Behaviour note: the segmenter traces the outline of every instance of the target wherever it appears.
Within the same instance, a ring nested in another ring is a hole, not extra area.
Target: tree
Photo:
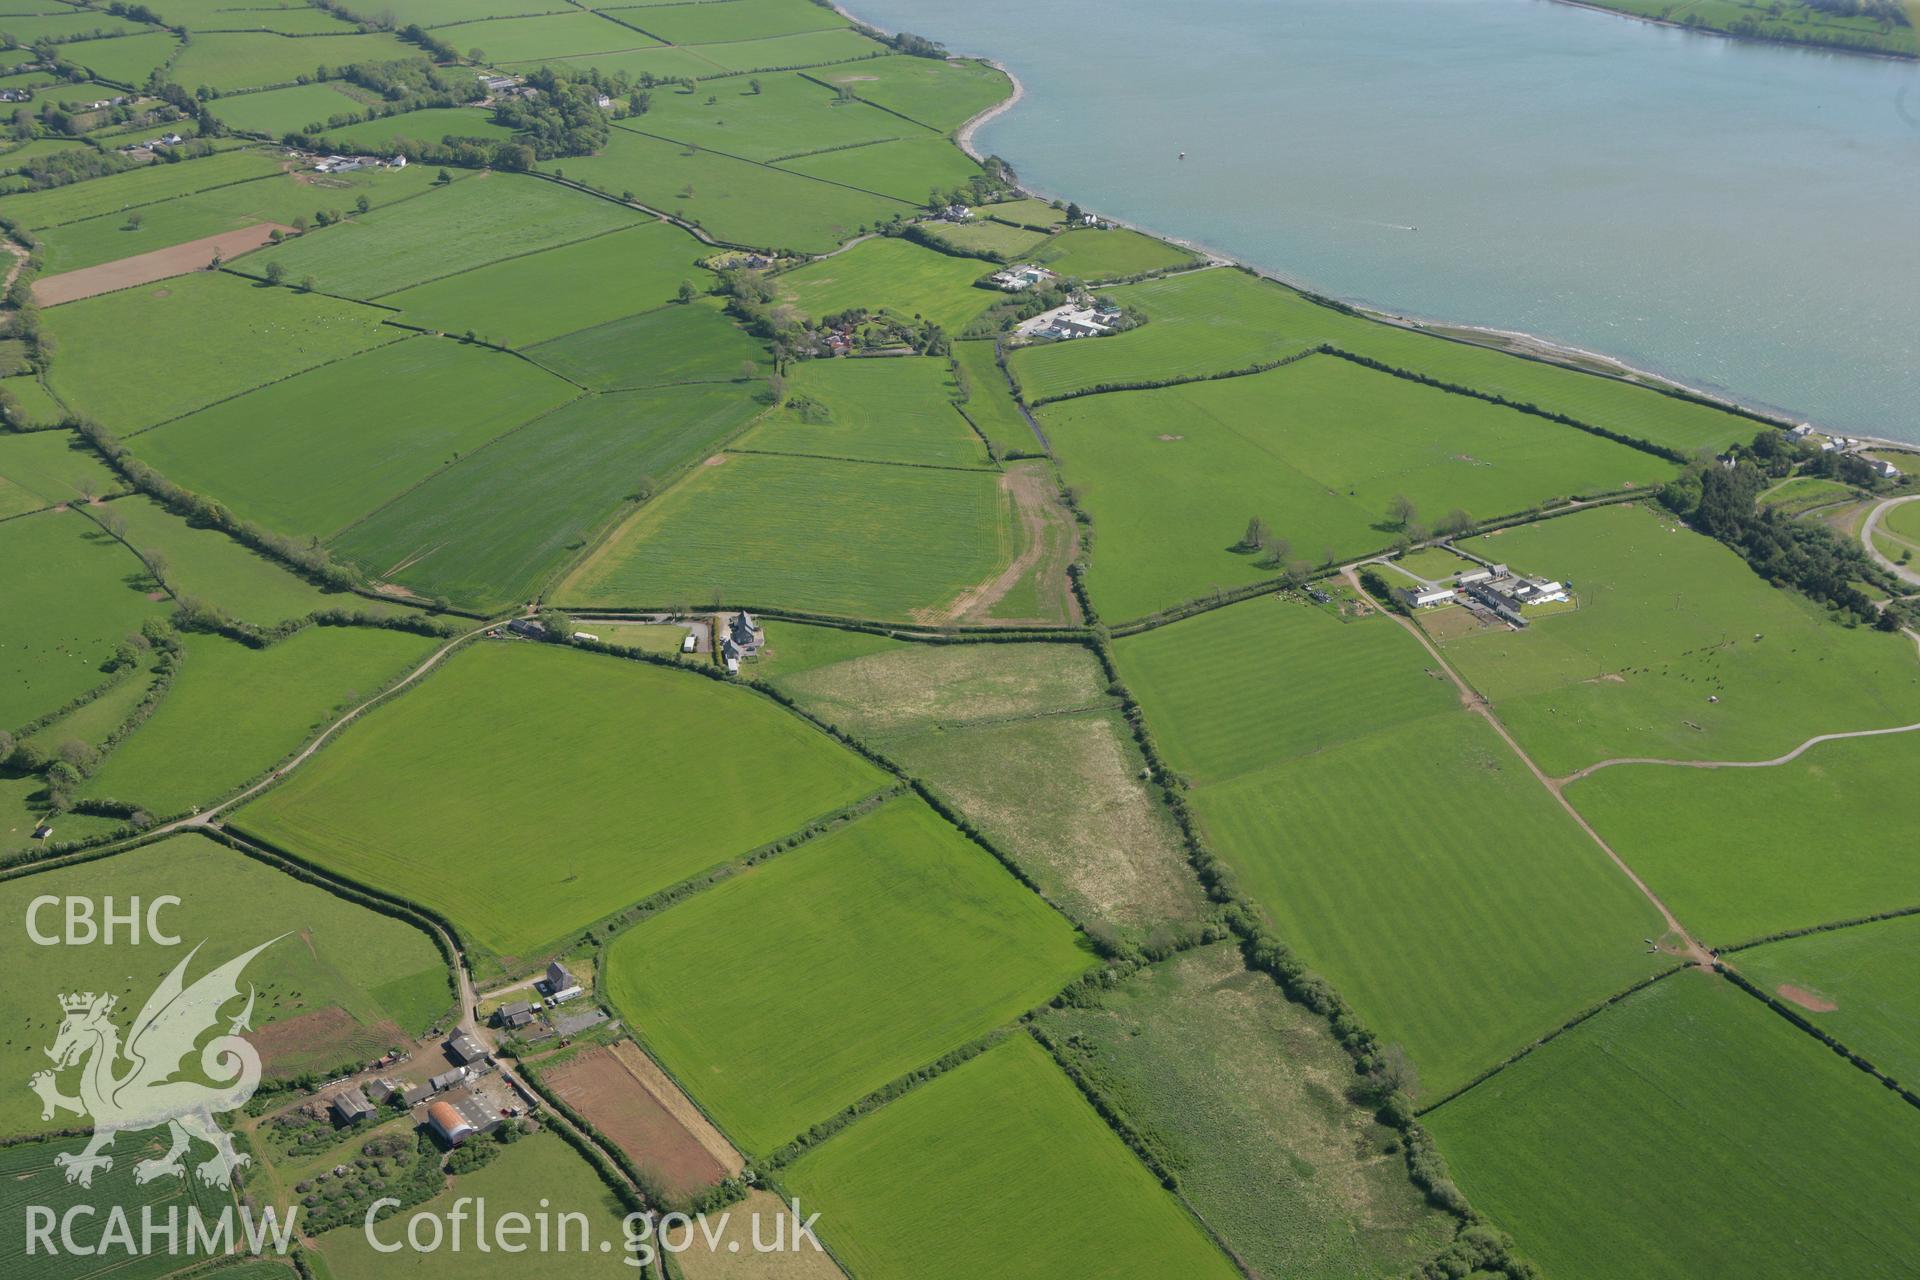
[[[1471,531],[1475,525],[1471,515],[1463,509],[1454,508],[1437,522],[1435,528],[1440,535],[1448,537],[1460,536]]]
[[[14,737],[10,731],[0,730],[0,765],[5,765],[10,762],[14,754],[16,745]]]
[[[303,277],[300,286],[301,291],[305,293],[313,293],[317,288],[317,279],[310,274]]]
[[[749,80],[749,91],[751,95],[757,96],[762,93],[762,84],[759,79],[755,78]]]
[[[139,230],[144,220],[144,214],[139,210],[134,210],[128,213],[125,225],[127,230],[134,231]]]
[[[140,551],[140,557],[154,580],[164,587],[169,562],[165,552],[158,548],[148,548]]]
[[[1270,528],[1262,518],[1253,515],[1249,520],[1242,538],[1236,549],[1248,551],[1256,550],[1265,545],[1271,534]]]
[[[1396,494],[1390,501],[1387,508],[1387,518],[1390,526],[1404,530],[1408,529],[1417,518],[1417,508],[1414,502],[1404,494]]]
[[[357,212],[361,214],[365,214],[370,211],[371,206],[370,199],[363,194],[357,198],[355,207]]]
[[[683,304],[691,304],[698,295],[697,289],[691,280],[683,279],[678,286],[677,295],[679,302]]]
[[[265,270],[265,277],[268,284],[278,286],[282,284],[286,275],[286,269],[280,261],[274,260],[267,264]]]
[[[1066,208],[1066,219],[1069,224],[1078,224],[1083,221],[1084,214],[1080,206],[1075,202],[1069,202]]]
[[[452,173],[446,168],[442,167],[438,171],[435,181],[437,185],[445,185],[450,184],[453,180]],[[295,225],[298,227],[302,225],[298,220]]]

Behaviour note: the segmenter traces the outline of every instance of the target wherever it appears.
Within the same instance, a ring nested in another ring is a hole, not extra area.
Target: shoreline
[[[1554,0],[1554,2],[1614,17],[1665,28],[1740,42],[1803,50],[1809,52],[1868,58],[1910,64],[1920,60],[1920,56],[1844,45],[1782,39],[1761,35],[1744,35],[1709,27],[1694,27],[1668,19],[1612,7],[1598,0]]]
[[[1699,387],[1612,356],[1520,330],[1409,314],[1327,293],[1288,277],[1283,272],[1248,263],[1203,243],[1103,213],[1105,221],[1178,245],[1207,258],[1210,264],[1240,268],[1301,293],[1330,300],[1380,322],[1450,340],[1469,343],[1661,391],[1673,392],[1784,428],[1808,421],[1822,434],[1910,452],[1920,451],[1920,442],[1831,429],[1773,404],[1744,401],[1736,396]],[[989,65],[1009,78],[1012,94],[965,121],[952,135],[957,146],[978,164],[987,156],[975,141],[978,131],[1019,104],[1026,95],[1025,83],[1002,62],[986,55],[950,53],[951,58],[966,58]],[[1030,184],[1021,174],[1014,185],[1024,195],[1049,201],[1069,198]],[[1617,17],[1675,26],[1577,0],[1555,1]],[[896,34],[863,19],[836,0],[832,7],[851,21],[884,34]],[[1818,52],[1823,47],[1801,46]]]

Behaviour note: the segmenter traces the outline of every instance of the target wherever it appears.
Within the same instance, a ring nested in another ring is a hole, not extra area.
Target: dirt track
[[[269,243],[272,232],[293,233],[293,228],[282,224],[262,223],[254,226],[159,249],[90,267],[41,278],[33,283],[34,300],[43,308],[189,273],[207,267],[217,253],[225,261]]]

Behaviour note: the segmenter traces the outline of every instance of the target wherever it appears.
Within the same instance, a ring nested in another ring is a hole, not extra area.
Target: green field
[[[1480,719],[1461,712],[1448,712],[1321,750],[1195,793],[1193,800],[1212,848],[1235,869],[1244,890],[1272,916],[1279,934],[1336,987],[1382,1040],[1404,1044],[1419,1072],[1418,1101],[1432,1102],[1591,1005],[1674,962],[1642,942],[1664,932],[1661,917]]]
[[[736,41],[724,40],[687,47],[682,51],[726,72],[747,72],[786,69],[868,59],[878,51],[877,46],[866,37],[844,27]]]
[[[48,378],[54,390],[79,413],[123,436],[257,387],[395,339],[401,332],[383,324],[387,312],[332,298],[262,287],[225,273],[196,274],[78,301],[47,311],[43,323],[63,349]],[[192,333],[194,342],[127,344],[117,339],[130,333]]]
[[[150,661],[133,669],[90,701],[48,723],[23,739],[52,756],[68,743],[79,742],[100,750],[112,733],[121,726],[152,686],[159,664]],[[73,815],[82,819],[89,815]]]
[[[1784,1280],[1812,1275],[1895,1277],[1920,1248],[1920,1228],[1911,1212],[1911,1171],[1920,1154],[1920,1132],[1901,1100],[1729,984],[1685,972],[1638,993],[1425,1118],[1465,1192],[1551,1274],[1564,1280],[1630,1275],[1656,1280],[1722,1275]]]
[[[28,434],[0,434],[0,516],[11,516],[92,495],[111,494],[121,487],[120,479],[69,431],[45,431]]]
[[[464,53],[478,48],[486,61],[501,63],[558,58],[647,47],[659,42],[640,32],[594,13],[578,11],[546,14],[538,17],[510,17],[464,22],[441,35]],[[524,11],[537,11],[545,5],[531,2]]]
[[[150,31],[146,33],[67,46],[61,50],[63,58],[85,68],[94,79],[136,86],[144,85],[154,70],[166,63],[181,46],[181,41],[171,33]]]
[[[1019,885],[991,856],[966,840],[917,800],[901,799],[642,922],[616,939],[607,952],[605,977],[610,998],[639,1036],[745,1151],[766,1152],[890,1081],[1048,999],[1092,960],[1066,921]]]
[[[671,387],[582,398],[470,454],[347,529],[334,540],[335,551],[421,595],[446,597],[472,607],[495,608],[532,597],[541,584],[633,495],[655,489],[743,427],[763,406],[737,386]]]
[[[240,515],[286,533],[325,538],[506,432],[575,398],[578,389],[511,355],[446,339],[414,337],[229,400],[132,439],[133,451],[183,486],[216,497]]]
[[[322,124],[335,115],[359,113],[367,109],[367,104],[335,83],[315,83],[217,99],[212,109],[215,115],[232,129],[278,137],[287,133],[305,131],[312,124]]]
[[[1762,4],[1747,0],[1607,0],[1601,7],[1652,18],[1722,31],[1737,31],[1744,37],[1832,46],[1912,58],[1919,52],[1910,23],[1890,22],[1868,9],[1849,11],[1801,0]]]
[[[1123,227],[1106,230],[1083,228],[1066,231],[1051,240],[1035,259],[1064,277],[1091,280],[1117,279],[1197,263],[1199,254]]]
[[[858,97],[944,132],[953,129],[1007,97],[1011,88],[1007,76],[984,62],[966,59],[942,61],[890,54],[851,66],[824,68],[809,74],[836,87],[847,84]]]
[[[1064,206],[1056,208],[1053,203],[1042,199],[1024,197],[1000,201],[977,207],[974,211],[977,217],[1033,229],[1051,231],[1060,229],[1065,221]]]
[[[1913,980],[1913,959],[1920,936],[1920,917],[1908,917],[1780,941],[1737,953],[1730,960],[1743,976],[1787,1005],[1800,1016],[1873,1062],[1883,1073],[1912,1087],[1920,1078],[1920,993]],[[1796,988],[1792,996],[1781,988]]]
[[[861,1277],[936,1280],[983,1275],[1041,1278],[1083,1273],[1090,1260],[1099,1259],[1098,1274],[1120,1280],[1135,1277],[1232,1277],[1240,1275],[1182,1206],[1164,1191],[1030,1036],[1019,1034],[861,1121],[795,1162],[785,1176],[804,1202],[821,1207],[820,1236]]]
[[[1280,568],[1235,550],[1251,517],[1262,517],[1307,565],[1384,548],[1398,533],[1385,514],[1394,495],[1407,494],[1431,519],[1460,508],[1481,519],[1522,510],[1555,496],[1657,484],[1672,474],[1671,464],[1612,442],[1508,409],[1381,374],[1329,356],[1315,356],[1266,374],[1077,399],[1046,408],[1039,414],[1071,484],[1092,518],[1099,547],[1086,580],[1098,609],[1111,618],[1133,618],[1225,587],[1277,576]]]
[[[620,18],[668,42],[679,45],[741,41],[847,26],[847,20],[835,11],[804,0],[731,0],[717,11],[690,4],[648,6],[646,12],[622,13]]]
[[[226,34],[198,33],[169,68],[167,79],[193,92],[202,87],[223,92],[288,84],[303,76],[316,78],[320,68],[338,69],[354,63],[382,63],[420,57],[419,49],[385,33],[301,37],[251,32]]]
[[[624,1207],[577,1152],[550,1132],[521,1138],[480,1169],[455,1177],[449,1189],[418,1207],[399,1211],[373,1229],[383,1244],[406,1248],[406,1222],[415,1214],[429,1214],[444,1222],[466,1196],[486,1204],[490,1215],[520,1213],[537,1223],[544,1212],[559,1240],[563,1214],[578,1214],[585,1223],[564,1225],[569,1247],[535,1250],[533,1235],[517,1242],[529,1252],[515,1253],[472,1248],[434,1253],[377,1253],[359,1223],[341,1227],[319,1237],[318,1256],[332,1280],[389,1280],[399,1258],[414,1275],[434,1280],[456,1276],[480,1280],[518,1280],[529,1273],[528,1256],[538,1257],[538,1275],[547,1280],[605,1280],[637,1274],[624,1251]],[[587,1244],[574,1243],[584,1231]]]
[[[173,815],[215,800],[262,775],[351,708],[362,703],[425,659],[437,642],[421,636],[385,629],[311,626],[260,651],[217,636],[188,636],[185,662],[157,711],[90,776],[81,794],[136,804],[157,815]]]
[[[528,349],[530,358],[572,380],[601,391],[758,378],[768,372],[766,346],[723,315],[718,300],[702,299],[689,306],[664,308],[600,324]]]
[[[15,977],[2,1001],[13,1033],[0,1048],[0,1058],[21,1082],[48,1062],[44,1053],[60,1023],[59,994],[80,991],[112,992],[120,1000],[113,1019],[124,1030],[162,978],[196,946],[205,945],[189,971],[189,980],[258,944],[279,937],[251,963],[244,977],[257,989],[252,1036],[270,1076],[293,1075],[371,1059],[402,1039],[419,1034],[448,1011],[454,1000],[445,963],[427,934],[412,925],[361,907],[197,835],[186,834],[79,866],[26,875],[0,884],[0,900],[9,918],[24,922],[30,900],[43,895],[113,896],[116,904],[174,894],[181,903],[160,909],[159,923],[182,941],[179,947],[126,944],[58,947],[21,945],[11,959]],[[39,1099],[22,1087],[0,1099],[0,1133],[43,1132],[72,1120],[41,1121]],[[58,907],[40,912],[41,932],[60,932]]]
[[[407,322],[455,334],[473,331],[486,340],[520,348],[671,303],[681,282],[690,280],[703,290],[712,277],[696,265],[698,242],[671,224],[648,223],[545,251],[507,259],[386,296],[383,301],[402,310]]]
[[[1451,1221],[1428,1205],[1408,1180],[1394,1135],[1332,1086],[1353,1068],[1320,1019],[1288,1001],[1268,976],[1246,970],[1235,948],[1220,945],[1154,965],[1105,993],[1097,1005],[1052,1010],[1041,1025],[1101,1086],[1135,1130],[1146,1134],[1179,1178],[1183,1195],[1257,1275],[1294,1278],[1401,1275],[1449,1238]]]
[[[924,204],[934,190],[943,193],[965,186],[982,171],[974,161],[944,138],[924,136],[797,157],[779,163],[780,169],[881,194],[910,204]]]
[[[1358,737],[1394,729],[1444,712],[1458,704],[1454,689],[1398,627],[1378,616],[1346,622],[1298,601],[1266,596],[1118,640],[1113,649],[1120,676],[1150,713],[1153,734],[1169,765],[1199,785],[1221,782]]]
[[[1891,534],[1897,537],[1920,543],[1920,503],[1904,502],[1890,508],[1882,518],[1879,527],[1882,532]]]
[[[1003,456],[1009,453],[1039,453],[1040,442],[1013,398],[1009,384],[995,360],[995,344],[991,341],[970,341],[953,344],[953,356],[967,376],[969,395],[961,407],[966,415],[987,439],[996,454]]]
[[[683,144],[698,145],[749,160],[762,162],[834,148],[921,135],[926,129],[863,102],[841,100],[834,90],[798,71],[760,76],[758,93],[745,78],[702,82],[693,90],[659,88],[652,93],[648,112],[631,123],[636,127]],[[720,14],[730,15],[746,0],[730,0]],[[831,12],[808,5],[808,9],[826,16]]]
[[[426,193],[435,173],[422,165],[403,170],[372,169],[310,182],[288,173],[240,182],[140,206],[140,225],[131,227],[128,215],[114,211],[39,232],[49,272],[73,270],[271,221],[292,225],[297,218],[312,219],[320,209],[348,209],[362,196],[378,207]]]
[[[1920,668],[1912,641],[1901,636],[1836,627],[1819,607],[1754,575],[1735,553],[1651,507],[1611,507],[1533,524],[1462,544],[1480,555],[1573,585],[1580,608],[1541,620],[1526,632],[1482,629],[1446,641],[1446,652],[1549,773],[1560,774],[1608,758],[1640,756],[1694,760],[1764,760],[1787,751],[1816,734],[1920,722]]]
[[[0,379],[0,384],[12,401],[12,412],[18,415],[20,425],[32,429],[57,424],[64,418],[66,410],[52,396],[35,374],[17,374]]]
[[[68,41],[93,36],[115,36],[141,33],[151,29],[142,24],[104,12],[75,12],[62,5],[56,5],[37,15],[16,14],[0,17],[0,34],[24,46],[40,40]]]
[[[1048,239],[1045,233],[977,217],[975,221],[962,224],[926,223],[926,232],[940,243],[961,254],[984,254],[1008,261],[1031,256],[1033,250]]]
[[[403,140],[431,144],[451,138],[473,138],[485,141],[504,141],[514,136],[508,128],[494,123],[487,112],[473,108],[427,108],[325,130],[327,140],[332,146],[356,150],[387,151]]]
[[[953,404],[954,385],[945,361],[932,358],[878,358],[811,361],[798,366],[789,382],[785,404],[735,445],[741,450],[953,467],[986,467],[989,461],[981,440]]]
[[[95,1277],[112,1277],[116,1280],[152,1280],[192,1263],[197,1252],[186,1236],[187,1213],[191,1207],[210,1219],[232,1202],[227,1194],[201,1185],[196,1179],[163,1178],[139,1185],[133,1171],[137,1160],[156,1157],[165,1150],[164,1134],[126,1134],[117,1141],[115,1168],[97,1175],[90,1190],[68,1185],[65,1170],[54,1163],[55,1155],[79,1150],[84,1144],[76,1138],[23,1144],[0,1149],[0,1266],[11,1275],[33,1275],[38,1280],[91,1280]],[[182,1229],[179,1254],[129,1255],[121,1249],[111,1249],[103,1256],[85,1256],[60,1250],[56,1234],[54,1257],[43,1243],[30,1255],[26,1231],[30,1206],[42,1206],[64,1215],[71,1207],[82,1210],[74,1219],[74,1243],[85,1249],[101,1244],[108,1211],[123,1209],[137,1229],[144,1206],[164,1225],[170,1209],[178,1214]]]
[[[555,598],[566,605],[659,606],[715,599],[762,608],[776,605],[842,615],[905,619],[909,614],[940,611],[965,590],[992,577],[1009,561],[1016,538],[1008,496],[993,473],[731,454],[719,465],[704,468],[645,507],[556,590]]]
[[[0,726],[10,730],[57,709],[108,679],[101,667],[128,633],[137,632],[143,619],[165,609],[146,598],[147,578],[139,561],[80,513],[51,510],[0,523],[0,599],[20,604],[0,610]]]
[[[263,178],[279,172],[279,160],[265,151],[244,148],[174,164],[154,165],[84,182],[8,197],[8,213],[20,226],[36,231],[102,214],[118,212],[233,183]]]
[[[391,13],[398,24],[416,23],[427,28],[451,24],[462,24],[483,18],[506,17],[544,12],[570,12],[564,0],[391,0],[382,7],[382,13]],[[234,0],[207,0],[211,3],[230,4]],[[442,37],[457,45],[458,39]]]
[[[1567,796],[1691,929],[1712,945],[1732,945],[1786,929],[1807,927],[1920,904],[1920,870],[1910,855],[1912,840],[1906,822],[1887,807],[1890,798],[1907,796],[1920,766],[1920,733],[1821,744],[1791,763],[1772,768],[1706,770],[1640,765],[1609,768],[1570,786]]]
[[[372,298],[464,271],[504,257],[585,239],[636,222],[638,215],[619,206],[525,176],[495,173],[447,186],[420,199],[360,217],[248,257],[246,267],[250,273],[261,274],[270,262],[278,261],[292,281],[312,275],[325,292]]]
[[[686,674],[525,643],[486,643],[459,652],[422,684],[340,735],[323,753],[236,817],[236,824],[336,871],[431,906],[449,916],[471,940],[508,959],[542,960],[540,948],[647,895],[792,831],[881,787],[885,777],[799,720],[757,697]],[[521,748],[531,739],[556,743],[555,752],[529,754]]]
[[[125,527],[121,535],[130,548],[144,556],[153,550],[161,553],[165,583],[177,597],[205,602],[242,621],[265,625],[308,615],[321,608],[356,607],[363,602],[345,593],[325,591],[212,527],[190,525],[144,495],[130,494],[91,514]]]
[[[992,268],[982,261],[945,255],[901,238],[881,238],[865,242],[843,254],[781,274],[775,282],[781,296],[815,319],[857,308],[931,320],[954,333],[996,301],[998,295],[975,287],[975,281]]]
[[[866,227],[908,209],[902,202],[736,159],[715,151],[688,149],[621,124],[598,155],[545,163],[542,167],[618,197],[629,191],[643,204],[697,224],[722,241],[765,248],[787,248],[802,252],[825,252]]]
[[[905,643],[879,634],[776,620],[763,620],[766,638],[765,645],[748,671],[757,679],[771,681],[871,654],[899,649]]]

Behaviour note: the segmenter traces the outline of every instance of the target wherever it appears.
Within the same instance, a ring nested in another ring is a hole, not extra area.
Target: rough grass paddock
[[[680,1201],[720,1181],[728,1173],[635,1076],[611,1048],[602,1046],[585,1051],[542,1073],[541,1081],[657,1182],[667,1195]]]

